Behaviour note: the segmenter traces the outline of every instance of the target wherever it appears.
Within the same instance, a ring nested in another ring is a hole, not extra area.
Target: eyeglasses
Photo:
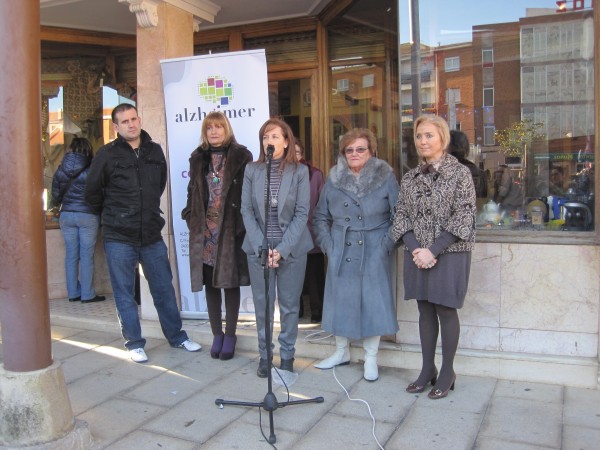
[[[363,154],[364,152],[368,150],[368,148],[366,147],[357,147],[355,148],[351,147],[347,147],[344,151],[345,154],[352,154],[355,152],[359,154]]]

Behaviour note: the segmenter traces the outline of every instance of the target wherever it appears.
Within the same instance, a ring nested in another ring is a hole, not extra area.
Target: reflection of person
[[[241,248],[245,232],[240,210],[243,177],[245,165],[252,160],[252,154],[248,149],[236,142],[231,125],[222,112],[211,112],[203,119],[201,131],[202,144],[191,154],[187,203],[182,212],[182,217],[187,223],[190,231],[189,240],[190,268],[192,291],[196,292],[202,290],[204,284],[208,312],[213,338],[210,356],[215,359],[228,360],[234,356],[236,343],[236,330],[240,304],[240,285],[250,285],[246,258]],[[222,301],[221,288],[224,292],[226,314],[225,321],[225,333],[223,333],[221,305]]]
[[[450,130],[450,142],[448,148],[448,152],[457,158],[459,162],[467,167],[471,172],[475,188],[477,198],[487,198],[487,178],[484,172],[480,169],[471,161],[467,159],[469,152],[469,142],[466,134],[458,130]]]
[[[310,202],[310,192],[308,167],[298,163],[294,149],[294,136],[289,126],[282,120],[273,118],[264,123],[258,133],[262,151],[257,161],[246,165],[243,185],[241,209],[246,231],[243,247],[247,257],[256,316],[260,358],[257,375],[262,378],[267,377],[270,369],[267,354],[265,327],[267,300],[269,304],[271,331],[273,326],[274,304],[276,291],[279,305],[281,330],[278,339],[280,345],[281,369],[292,372],[298,328],[299,297],[302,289],[308,251],[314,247],[307,225]],[[268,243],[269,293],[265,294],[265,274],[260,258],[265,226],[265,214],[268,215],[267,239]],[[270,175],[270,196],[266,199],[267,189],[266,181],[267,171],[266,159],[267,147],[274,146]]]
[[[371,131],[364,129],[352,129],[341,137],[337,165],[332,168],[315,211],[314,224],[318,244],[328,257],[328,267],[326,281],[322,328],[335,336],[337,350],[330,356],[314,366],[324,370],[349,363],[350,357],[348,343],[350,339],[362,339],[365,353],[364,378],[369,381],[378,380],[377,355],[381,335],[395,334],[398,329],[390,270],[396,243],[388,237],[393,209],[398,195],[398,184],[391,168],[385,161],[376,158],[377,142]]]
[[[564,168],[560,166],[555,166],[551,168],[550,175],[550,180],[549,191],[550,195],[562,197],[565,194],[564,183]]]
[[[475,196],[471,172],[446,151],[450,137],[447,123],[439,116],[420,116],[415,123],[415,142],[422,160],[419,166],[406,173],[402,179],[392,234],[394,239],[402,239],[405,246],[404,259],[404,279],[405,299],[417,299],[419,314],[419,330],[423,359],[421,372],[416,380],[406,388],[407,392],[414,393],[423,392],[428,382],[436,386],[427,394],[432,400],[446,397],[449,390],[454,388],[455,377],[453,362],[458,344],[460,328],[457,310],[463,306],[468,284],[471,258],[475,235]],[[434,361],[437,338],[441,328],[443,364],[439,376]]]
[[[325,280],[325,272],[324,255],[317,245],[307,254],[307,263],[304,282],[304,285],[309,294],[311,311],[311,323],[321,323]],[[295,145],[296,156],[300,162],[308,167],[310,184],[310,206],[308,220],[308,227],[315,242],[315,236],[313,228],[313,220],[314,210],[318,201],[320,192],[324,184],[323,172],[304,159],[304,148],[301,141],[297,139]],[[302,317],[303,313],[303,300],[300,296],[300,311],[299,316]]]
[[[102,210],[102,220],[104,227],[104,245],[114,297],[123,336],[131,359],[136,362],[146,362],[147,358],[144,348],[146,340],[142,337],[137,304],[135,300],[135,271],[139,262],[147,279],[162,330],[170,345],[190,351],[197,351],[201,349],[200,345],[190,340],[183,329],[172,281],[172,274],[166,246],[160,233],[166,221],[161,216],[160,199],[166,185],[167,177],[166,161],[161,146],[152,141],[147,131],[141,129],[141,121],[134,106],[130,104],[121,104],[114,108],[111,115],[114,129],[118,134],[115,140],[101,148],[93,160],[86,184],[86,200],[98,211]]]
[[[52,188],[52,195],[55,203],[61,205],[61,211],[59,222],[65,243],[65,269],[67,290],[69,301],[80,301],[84,303],[106,300],[104,296],[97,295],[93,285],[95,247],[100,221],[99,216],[92,207],[84,198],[86,181],[93,156],[92,144],[85,138],[76,137],[72,141],[69,148],[53,177]]]
[[[515,210],[521,207],[523,203],[523,193],[520,186],[515,182],[507,165],[501,165],[498,170],[494,172],[494,201],[501,206],[502,209],[510,211]]]

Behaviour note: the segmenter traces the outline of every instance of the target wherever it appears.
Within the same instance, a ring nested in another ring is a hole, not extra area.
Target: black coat
[[[65,154],[61,163],[54,175],[52,185],[52,194],[54,205],[61,205],[61,211],[78,212],[94,214],[95,212],[91,205],[85,199],[85,189],[87,177],[91,160],[81,153],[69,152]]]
[[[167,177],[166,161],[161,146],[152,141],[148,133],[142,130],[138,157],[130,145],[119,135],[115,140],[101,148],[92,162],[86,185],[86,199],[97,211],[102,212],[102,223],[104,227],[104,240],[121,242],[133,245],[146,246],[162,240],[161,231],[165,223],[160,206],[161,197],[166,185]]]
[[[252,154],[247,148],[236,143],[231,143],[226,151],[226,160],[222,180],[222,200],[219,215],[219,235],[216,262],[213,273],[212,285],[217,288],[231,288],[250,285],[246,254],[241,249],[245,235],[245,229],[240,210],[243,179],[246,164],[252,161]],[[189,227],[189,245],[191,285],[193,293],[203,289],[203,266],[204,234],[206,227],[206,210],[208,202],[208,185],[206,179],[210,157],[210,152],[199,147],[190,155],[190,177],[186,207],[182,210],[182,217]]]

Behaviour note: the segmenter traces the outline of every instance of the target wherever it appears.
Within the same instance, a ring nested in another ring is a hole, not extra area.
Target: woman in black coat
[[[242,187],[245,167],[252,159],[252,154],[248,149],[236,142],[230,122],[224,114],[214,111],[207,115],[202,124],[201,137],[203,143],[191,154],[187,204],[181,213],[189,228],[189,248],[192,291],[201,291],[204,284],[209,319],[214,338],[211,350],[211,358],[227,360],[234,356],[236,341],[236,331],[240,305],[240,286],[250,285],[246,256],[241,247],[246,233],[240,211]],[[224,334],[222,325],[221,288],[224,292],[226,313]]]
[[[69,151],[65,154],[61,163],[54,175],[52,186],[52,195],[55,205],[61,205],[61,212],[59,222],[65,243],[65,267],[67,290],[69,301],[79,301],[86,303],[106,300],[104,296],[97,295],[93,285],[94,265],[94,255],[100,220],[99,216],[90,204],[84,198],[86,181],[93,154],[92,144],[85,138],[75,137],[70,144]]]

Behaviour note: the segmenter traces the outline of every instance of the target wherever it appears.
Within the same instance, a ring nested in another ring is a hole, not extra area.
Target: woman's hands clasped
[[[269,249],[269,258],[268,263],[269,267],[276,268],[280,267],[279,266],[279,262],[281,258],[281,256],[277,249]]]
[[[423,248],[417,248],[412,252],[413,260],[417,267],[423,269],[429,269],[433,267],[437,262],[437,260],[434,256],[429,249]]]

